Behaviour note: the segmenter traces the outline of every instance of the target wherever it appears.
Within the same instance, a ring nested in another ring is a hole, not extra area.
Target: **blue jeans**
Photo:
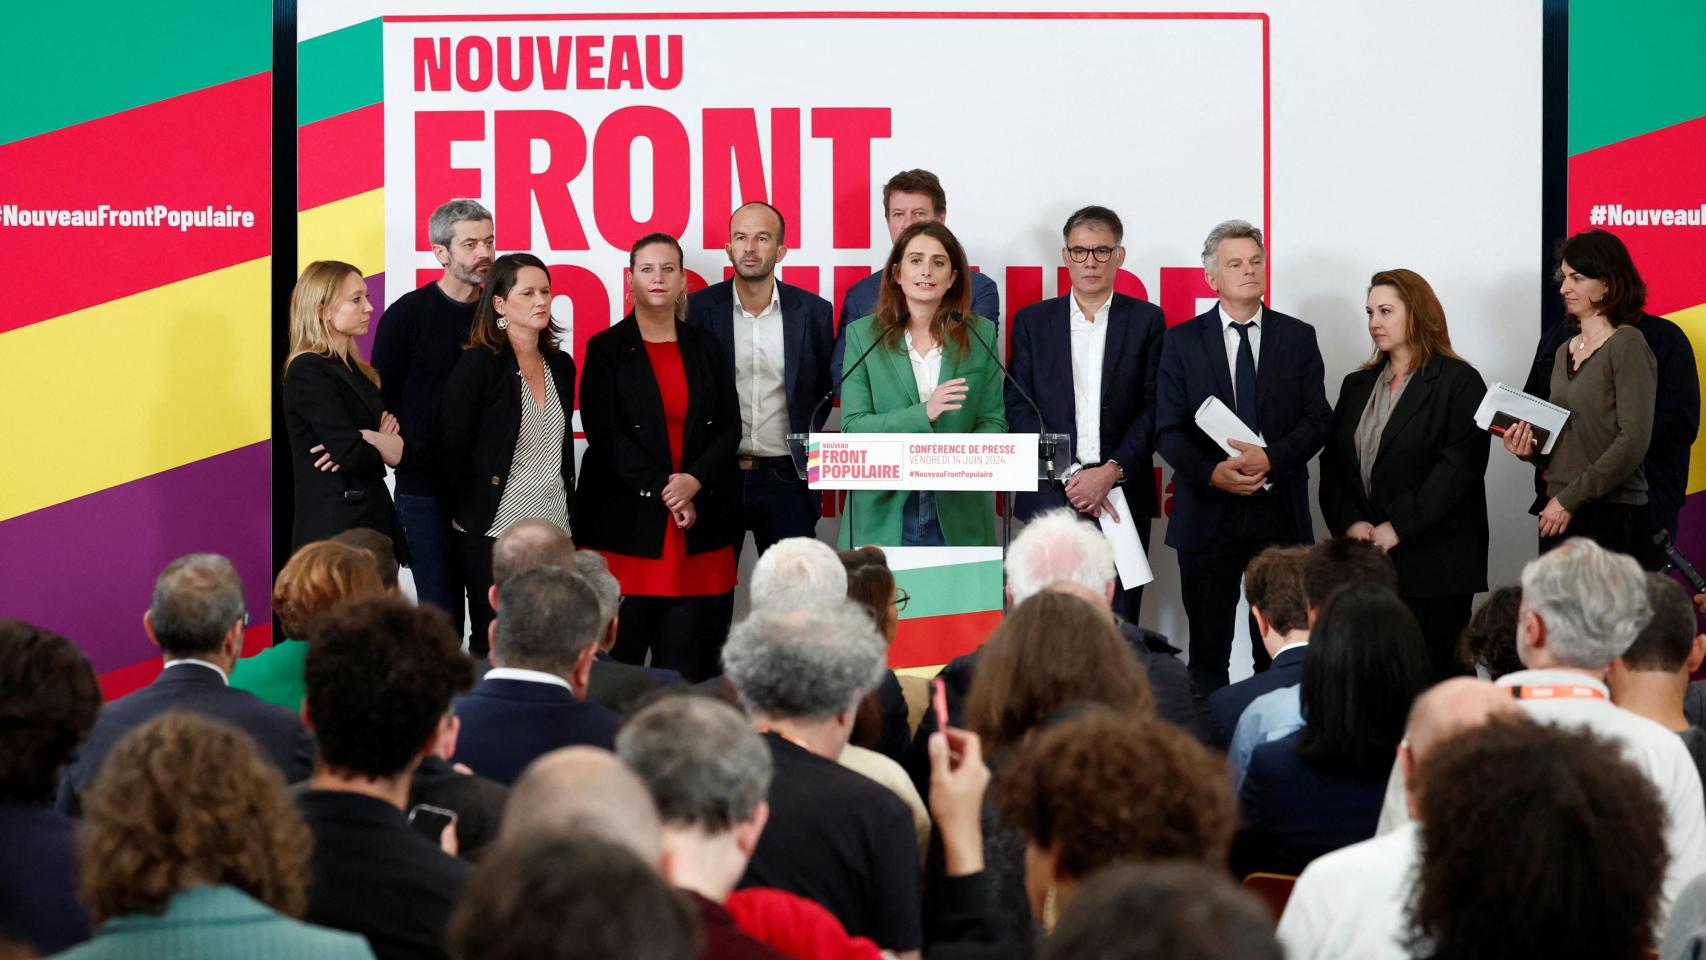
[[[946,541],[937,516],[933,491],[912,491],[903,506],[903,526],[901,546],[946,546]]]
[[[435,496],[397,494],[394,499],[396,513],[411,551],[411,568],[419,601],[435,605],[446,613],[457,636],[461,638],[463,631],[463,579],[455,562],[450,536],[452,530]]]

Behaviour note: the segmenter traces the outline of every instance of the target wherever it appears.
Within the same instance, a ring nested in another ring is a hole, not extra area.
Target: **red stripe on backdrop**
[[[304,210],[384,186],[384,139],[383,106],[379,103],[301,126],[298,131],[298,209]]]
[[[889,651],[889,666],[894,669],[941,665],[956,657],[976,649],[1003,618],[1001,610],[900,620],[897,636]]]
[[[2,332],[267,255],[270,248],[271,74],[263,73],[0,146],[0,197],[6,206],[40,213],[52,225],[9,226],[0,232],[0,261],[31,264],[31,289],[52,295],[14,297],[0,317]],[[110,218],[140,212],[232,210],[253,215],[249,227],[114,226],[65,226],[63,212],[99,211],[104,204]],[[54,250],[76,251],[76,256],[43,256]]]
[[[98,679],[102,690],[103,700],[108,701],[114,700],[151,683],[163,669],[163,660],[157,656],[148,660],[100,675]],[[253,625],[245,630],[242,656],[251,656],[271,646],[271,623]]]

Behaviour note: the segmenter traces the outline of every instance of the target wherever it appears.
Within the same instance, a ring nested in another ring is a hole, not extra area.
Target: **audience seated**
[[[416,607],[402,600],[381,598],[344,605],[319,619],[310,631],[304,709],[320,752],[313,777],[295,800],[315,838],[307,920],[364,935],[380,960],[443,957],[445,924],[465,885],[468,867],[411,828],[405,812],[413,771],[451,729],[450,706],[454,694],[469,687],[472,669],[444,615],[432,606]]]
[[[583,700],[602,623],[598,597],[582,578],[560,567],[544,566],[508,578],[494,593],[495,618],[491,630],[490,655],[493,666],[470,693],[455,700],[455,710],[461,724],[455,760],[500,783],[509,784],[536,758],[556,748],[578,745],[612,748],[619,718],[606,708]]]
[[[609,750],[579,746],[557,749],[530,764],[512,788],[499,839],[501,845],[523,844],[544,835],[589,835],[626,847],[648,864],[658,864],[662,853],[661,824],[647,785]]]
[[[847,598],[862,605],[871,615],[888,646],[892,647],[898,633],[900,613],[911,597],[902,598],[884,552],[876,545],[839,551],[838,556],[847,574]],[[898,681],[891,672],[876,690],[862,702],[850,743],[880,753],[899,763],[904,763],[912,732],[908,720],[907,704]]]
[[[252,739],[231,725],[188,711],[172,710],[134,727],[112,749],[86,794],[81,857],[84,894],[97,929],[93,939],[58,956],[86,960],[168,957],[180,960],[244,957],[308,960],[374,957],[362,938],[297,921],[305,905],[312,837],[285,797],[280,773],[257,756]]]
[[[576,549],[573,559],[573,571],[582,578],[597,596],[601,625],[587,687],[586,699],[620,715],[627,715],[651,692],[682,681],[681,675],[674,670],[622,663],[609,655],[615,644],[620,622],[619,614],[622,597],[620,583],[611,571],[603,555],[591,550]]]
[[[384,590],[394,595],[400,595],[399,580],[400,566],[396,554],[395,543],[389,535],[370,527],[353,527],[334,536],[330,540],[366,551],[373,556]]]
[[[314,743],[297,714],[229,686],[227,679],[240,654],[247,616],[241,579],[229,560],[216,554],[192,554],[171,562],[158,577],[142,624],[149,638],[163,651],[164,669],[152,684],[106,705],[61,781],[57,807],[74,816],[80,811],[80,795],[93,778],[106,755],[124,734],[169,709],[183,709],[214,717],[238,727],[254,739],[264,758],[278,767],[288,783],[307,778],[314,764]]]
[[[385,590],[372,553],[334,540],[307,543],[293,555],[276,577],[271,601],[284,635],[272,646],[255,655],[238,660],[229,677],[232,688],[246,690],[262,700],[297,712],[304,698],[303,667],[306,656],[308,627],[316,618],[343,601],[381,595]]]
[[[1128,864],[1105,869],[1086,882],[1061,914],[1060,921],[1041,952],[1042,960],[1080,960],[1093,957],[1137,960],[1287,960],[1273,934],[1267,912],[1258,901],[1232,884],[1223,873],[1192,862],[1144,865]]]
[[[75,822],[52,809],[55,788],[63,767],[92,728],[101,704],[101,691],[90,661],[67,638],[20,621],[0,619],[0,851],[0,937],[26,944],[45,957],[89,938],[88,916],[76,898]]]
[[[724,672],[773,754],[774,774],[768,797],[771,816],[740,885],[779,887],[816,901],[831,910],[853,936],[868,936],[888,951],[913,956],[921,945],[918,851],[908,810],[892,792],[835,762],[846,742],[858,704],[885,672],[885,647],[866,612],[844,599],[835,606],[756,611],[734,627],[721,656]]]
[[[484,777],[457,769],[450,761],[455,752],[461,721],[452,714],[450,728],[439,739],[432,753],[423,759],[411,778],[408,802],[410,810],[421,804],[450,809],[455,815],[456,854],[465,860],[476,861],[496,839],[509,792],[506,786]]]
[[[1612,701],[1624,709],[1651,720],[1678,734],[1698,770],[1706,770],[1706,731],[1691,725],[1684,714],[1684,702],[1690,678],[1706,657],[1706,635],[1698,634],[1695,608],[1686,590],[1667,574],[1647,574],[1647,597],[1653,616],[1626,651],[1611,663],[1606,675]]]
[[[1390,587],[1360,581],[1338,588],[1312,628],[1311,650],[1300,686],[1301,710],[1306,722],[1303,729],[1255,748],[1239,793],[1243,823],[1232,848],[1231,866],[1236,877],[1259,871],[1295,875],[1317,856],[1374,835],[1388,773],[1413,699],[1428,685],[1431,670],[1418,623]]]
[[[1522,588],[1512,585],[1493,590],[1474,612],[1459,642],[1459,658],[1466,668],[1495,681],[1507,674],[1524,668],[1517,653],[1516,630]]]
[[[846,571],[834,549],[812,537],[792,537],[778,541],[758,558],[749,580],[752,610],[780,611],[833,605],[847,596],[848,588]]]
[[[1300,681],[1309,638],[1310,609],[1304,590],[1304,567],[1312,548],[1301,546],[1270,547],[1254,558],[1244,571],[1245,594],[1261,641],[1271,660],[1268,669],[1213,692],[1207,700],[1216,746],[1227,746],[1245,708],[1258,697],[1275,689],[1294,686]]]

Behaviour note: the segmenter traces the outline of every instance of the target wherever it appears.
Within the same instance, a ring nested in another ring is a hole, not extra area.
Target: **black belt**
[[[777,466],[786,466],[791,469],[795,466],[792,456],[761,457],[743,454],[737,454],[737,468],[742,471],[758,471]]]

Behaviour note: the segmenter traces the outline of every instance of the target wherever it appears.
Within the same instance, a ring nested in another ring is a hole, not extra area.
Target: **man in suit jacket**
[[[191,554],[171,562],[156,580],[150,607],[143,617],[144,631],[163,652],[165,667],[153,683],[105,706],[88,738],[66,770],[60,786],[57,808],[73,816],[81,813],[80,796],[94,778],[103,759],[125,733],[160,714],[176,708],[219,718],[251,735],[264,757],[278,767],[288,783],[308,778],[314,762],[314,743],[297,714],[227,685],[227,679],[241,653],[247,616],[241,579],[229,559],[215,554]]]
[[[1203,250],[1206,278],[1220,298],[1215,308],[1170,330],[1165,336],[1157,386],[1157,450],[1174,470],[1175,493],[1166,542],[1178,552],[1182,595],[1190,631],[1189,667],[1199,698],[1226,686],[1240,582],[1247,561],[1271,545],[1314,542],[1308,499],[1308,462],[1323,447],[1332,411],[1324,394],[1323,363],[1312,326],[1262,306],[1267,281],[1261,231],[1246,221],[1230,220],[1213,228]],[[1218,439],[1207,436],[1194,422],[1196,411],[1210,395],[1217,398],[1263,440],[1265,447],[1233,441],[1240,454],[1228,458]],[[1253,651],[1256,670],[1266,669],[1268,657],[1258,642]]]
[[[1244,573],[1244,587],[1259,633],[1259,638],[1271,660],[1270,669],[1215,691],[1207,700],[1217,746],[1225,748],[1237,727],[1239,717],[1253,700],[1270,691],[1300,683],[1313,618],[1304,592],[1304,570],[1309,547],[1276,547],[1263,551],[1250,564]]]
[[[736,552],[750,530],[759,556],[780,538],[813,536],[821,512],[819,498],[807,489],[792,455],[787,435],[820,429],[830,410],[821,402],[830,388],[830,361],[835,339],[831,303],[809,291],[780,282],[774,268],[786,255],[786,223],[779,210],[757,200],[740,206],[731,217],[726,251],[735,270],[734,277],[690,295],[687,322],[717,335],[739,400],[741,431],[737,460],[742,479],[743,520]]]
[[[1005,404],[1010,431],[1043,433],[1043,427],[1072,436],[1070,455],[1057,453],[1057,467],[1070,463],[1065,483],[1045,482],[1034,492],[1018,493],[1014,512],[1024,521],[1044,511],[1070,505],[1090,519],[1110,509],[1120,522],[1133,524],[1146,550],[1157,503],[1153,464],[1155,382],[1165,324],[1162,312],[1155,305],[1113,292],[1115,278],[1125,259],[1122,222],[1112,209],[1090,205],[1071,214],[1063,230],[1062,261],[1071,276],[1072,293],[1028,306],[1014,317]],[[1134,622],[1140,616],[1142,589],[1140,585],[1116,593],[1115,611]],[[1116,511],[1107,500],[1116,487],[1122,491],[1126,505]]]

